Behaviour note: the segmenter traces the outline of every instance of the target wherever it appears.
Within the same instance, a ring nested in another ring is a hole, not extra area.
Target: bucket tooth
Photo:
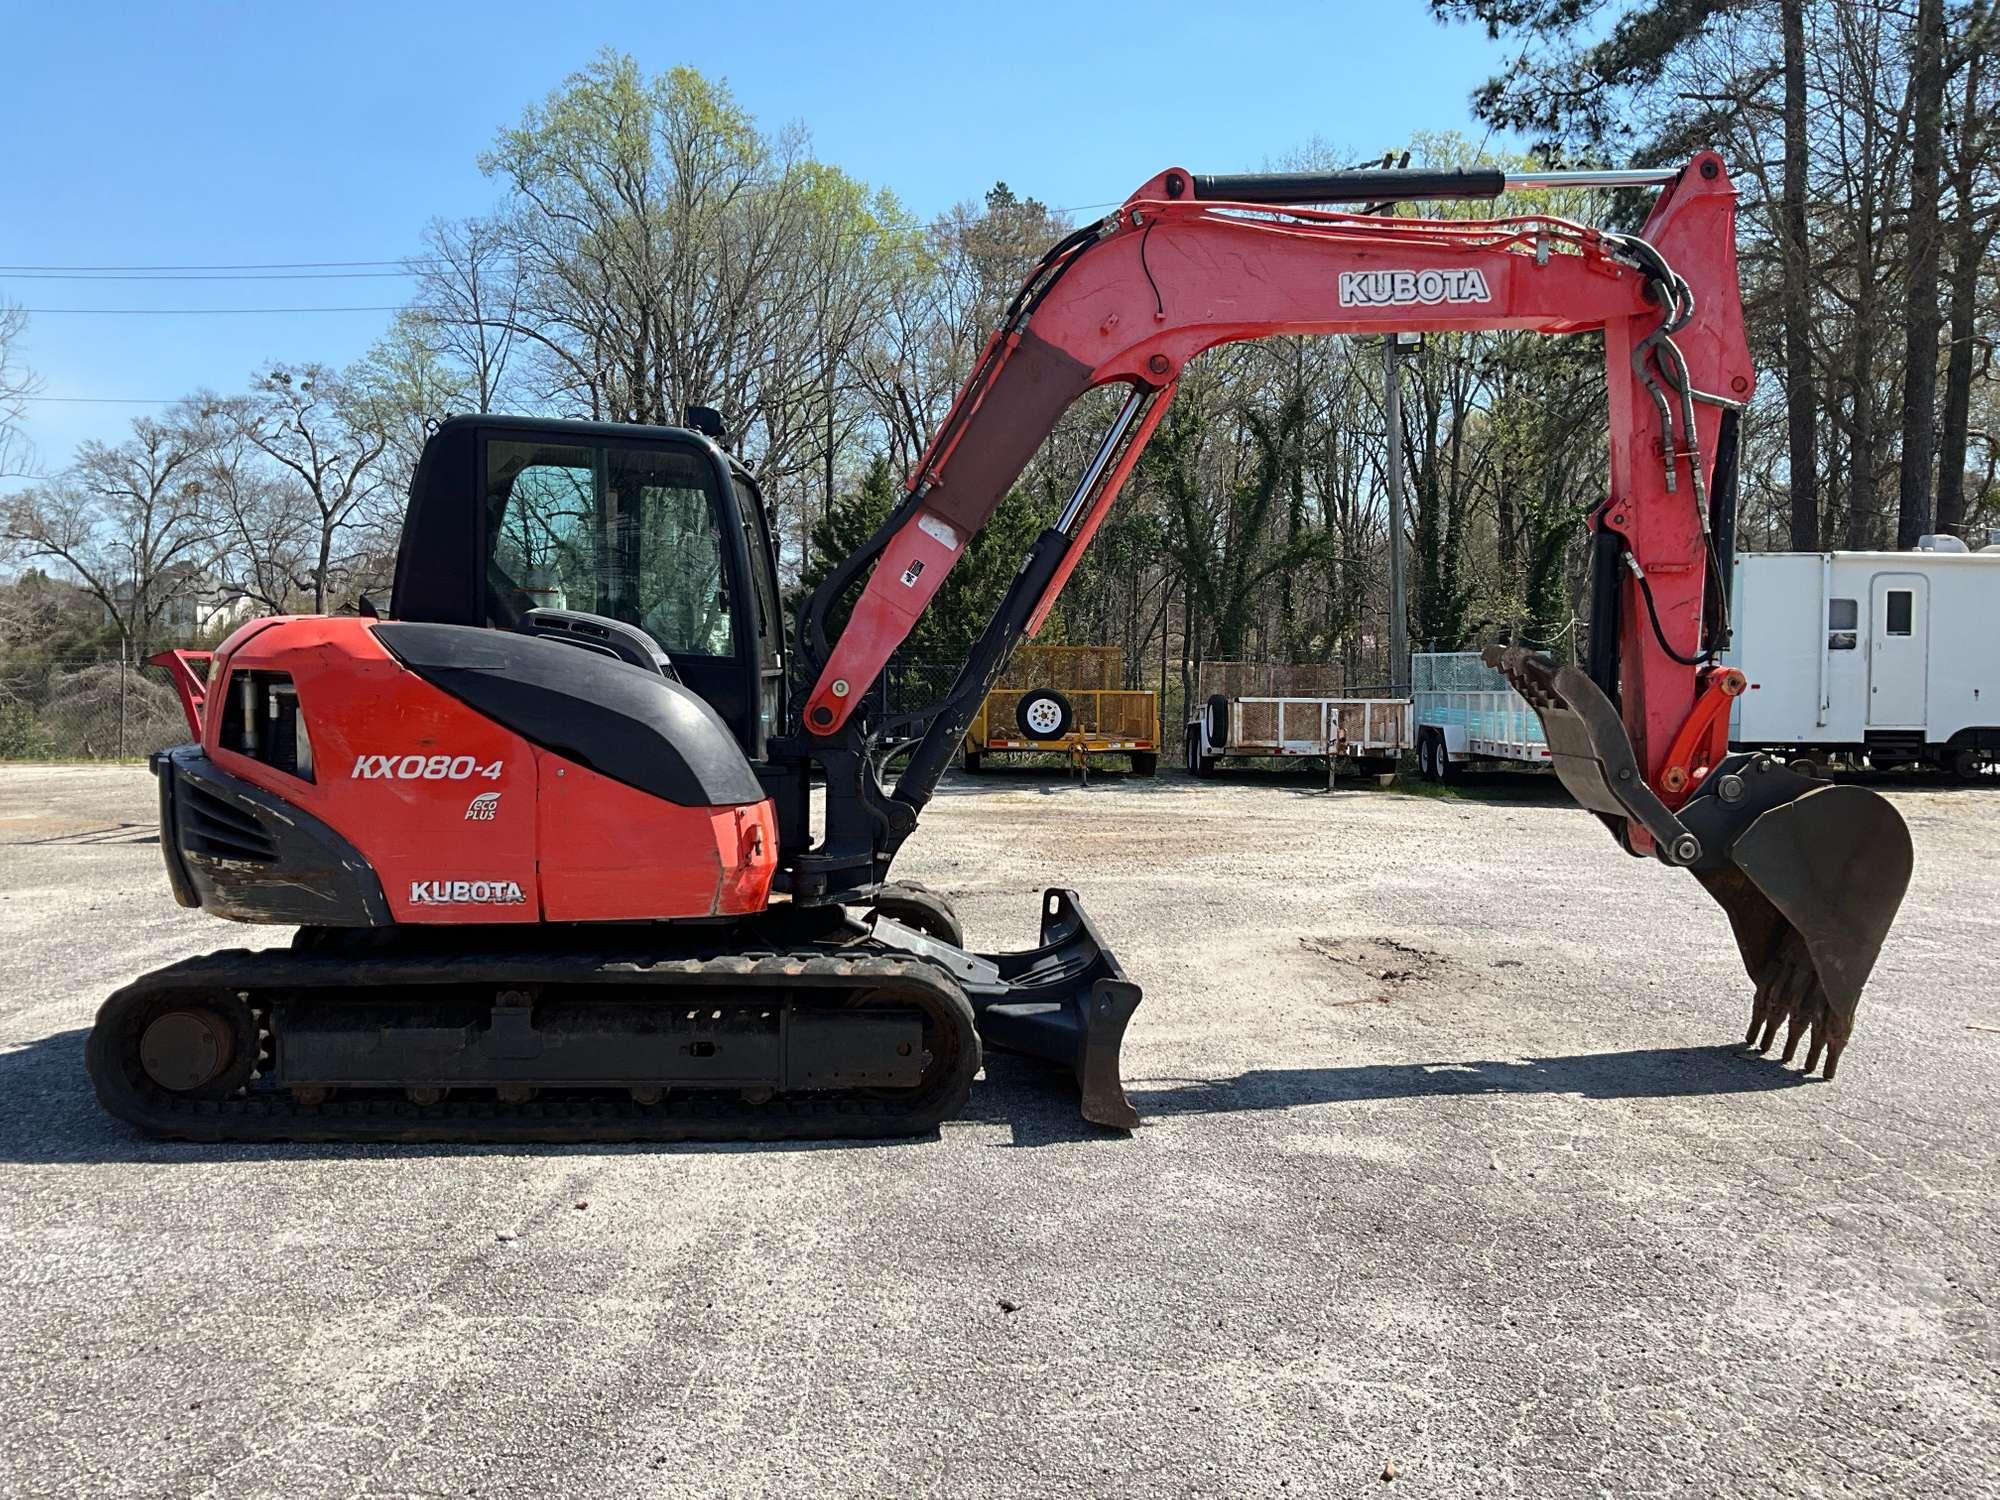
[[[1693,871],[1727,913],[1755,991],[1746,1043],[1765,1053],[1785,1026],[1783,1062],[1791,1062],[1803,1040],[1807,1045],[1805,1070],[1833,1078],[1853,1030],[1860,996],[1906,891],[1914,860],[1907,827],[1893,806],[1870,789],[1813,782],[1760,755],[1726,758],[1681,812],[1712,852]]]
[[[1519,648],[1490,648],[1485,656],[1539,713],[1558,777],[1580,804],[1603,817],[1623,841],[1628,821],[1651,833],[1657,858],[1689,869],[1726,912],[1755,992],[1745,1044],[1767,1053],[1784,1027],[1782,1062],[1790,1063],[1805,1043],[1805,1070],[1833,1078],[1854,1026],[1859,999],[1908,886],[1913,860],[1908,828],[1890,802],[1866,788],[1834,785],[1795,773],[1766,755],[1734,753],[1710,770],[1679,810],[1669,809],[1646,784],[1616,705],[1587,674]]]

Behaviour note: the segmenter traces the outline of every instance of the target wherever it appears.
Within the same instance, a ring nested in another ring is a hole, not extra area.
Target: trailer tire
[[[1208,699],[1205,712],[1206,718],[1207,739],[1210,744],[1219,748],[1226,747],[1229,742],[1230,701],[1226,695],[1216,694]]]
[[[1440,730],[1434,737],[1434,755],[1437,767],[1437,778],[1440,783],[1450,784],[1458,780],[1463,768],[1453,763],[1445,738]]]
[[[1948,747],[1943,760],[1951,775],[1960,782],[1971,782],[1981,779],[1986,770],[1993,762],[1993,756],[1975,744],[1963,743]]]
[[[1157,776],[1158,758],[1157,752],[1133,752],[1130,757],[1133,775],[1140,777],[1151,778]]]
[[[1202,733],[1200,725],[1188,725],[1185,735],[1185,765],[1190,775],[1205,779],[1213,776],[1216,763],[1214,757],[1202,755]]]
[[[981,772],[983,757],[981,752],[969,749],[962,751],[961,763],[963,771],[968,774],[975,775]]]
[[[1074,723],[1074,710],[1066,696],[1055,689],[1045,688],[1025,692],[1017,703],[1016,716],[1018,726],[1031,740],[1042,741],[1057,740],[1068,734]]]
[[[1419,735],[1417,746],[1417,756],[1420,776],[1425,780],[1434,782],[1439,779],[1435,754],[1435,735],[1433,731],[1423,729]]]

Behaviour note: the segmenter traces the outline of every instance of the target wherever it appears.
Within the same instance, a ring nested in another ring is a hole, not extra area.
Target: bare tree
[[[310,524],[310,546],[298,585],[316,612],[326,612],[336,581],[363,586],[375,580],[358,576],[360,563],[376,554],[369,534],[389,519],[381,505],[390,490],[384,460],[392,438],[380,401],[321,364],[270,366],[256,378],[249,396],[229,407],[236,432],[295,482]]]
[[[1939,336],[1943,320],[1938,296],[1943,228],[1939,202],[1942,167],[1947,44],[1944,0],[1918,0],[1911,72],[1911,153],[1905,317],[1906,352],[1904,370],[1897,546],[1908,550],[1934,525],[1933,463],[1936,452],[1936,399]]]
[[[1817,390],[1810,337],[1812,299],[1808,219],[1808,109],[1804,14],[1807,0],[1780,0],[1783,68],[1783,182],[1779,242],[1782,247],[1782,298],[1784,373],[1787,421],[1790,545],[1797,550],[1819,550],[1819,527]]]
[[[519,335],[520,287],[517,264],[505,223],[491,218],[470,218],[453,223],[434,219],[423,234],[427,254],[411,263],[418,275],[418,301],[410,316],[423,318],[434,328],[433,347],[456,363],[467,375],[466,395],[473,410],[484,414],[501,408]]]
[[[1973,388],[1982,366],[1989,369],[1995,334],[1989,322],[1982,338],[1980,291],[1982,278],[1993,278],[1992,248],[2000,231],[2000,192],[1995,191],[2000,160],[2000,70],[1992,67],[1992,51],[2000,39],[2000,23],[1989,0],[1972,0],[1960,34],[1960,81],[1950,177],[1954,212],[1950,235],[1949,315],[1945,389],[1940,433],[1936,525],[1940,531],[1958,533],[1968,518],[1965,485]],[[1997,440],[1988,436],[1989,456]]]
[[[197,456],[194,471],[203,492],[209,538],[208,568],[225,596],[249,600],[267,612],[287,612],[299,602],[313,553],[312,507],[292,474],[277,472],[248,434],[252,421],[247,397],[224,399],[205,392],[189,401]]]
[[[168,611],[199,589],[201,563],[211,544],[211,520],[199,474],[199,445],[188,423],[139,418],[129,438],[119,444],[85,443],[69,470],[10,499],[0,526],[0,539],[17,559],[48,564],[71,576],[94,596],[136,655],[158,643]]]
[[[447,327],[419,308],[400,313],[385,336],[341,378],[348,402],[367,409],[389,439],[390,451],[384,457],[384,482],[393,493],[405,492],[426,439],[442,419],[455,413],[491,409],[478,404],[493,395],[494,386],[480,395],[480,374],[454,357],[454,344]]]
[[[20,356],[20,346],[27,324],[27,312],[15,304],[0,299],[0,478],[21,476],[33,470],[35,455],[20,431],[27,401],[39,388],[39,381],[26,367]]]

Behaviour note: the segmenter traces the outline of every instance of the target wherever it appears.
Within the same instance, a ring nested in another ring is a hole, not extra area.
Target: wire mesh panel
[[[1092,695],[1099,732],[1108,739],[1154,741],[1157,734],[1157,696],[1154,692],[1121,690],[1104,692]]]
[[[1497,669],[1487,665],[1479,653],[1420,653],[1412,657],[1413,693],[1418,724],[1463,734],[1463,740],[1447,736],[1453,750],[1509,758],[1546,759],[1546,741],[1539,715],[1520,697]]]
[[[1212,661],[1200,664],[1199,693],[1203,699],[1218,694],[1230,697],[1295,698],[1319,698],[1338,695],[1345,691],[1341,668],[1336,664],[1318,663],[1295,664]]]
[[[1115,690],[1124,688],[1125,657],[1121,648],[1109,646],[1023,646],[1017,648],[1004,668],[998,686],[1017,689],[1053,688],[1067,693]]]
[[[192,739],[169,674],[162,668],[129,664],[116,657],[93,655],[0,668],[0,760],[110,760],[138,758]]]
[[[1275,699],[1246,698],[1236,705],[1235,722],[1231,730],[1231,741],[1247,744],[1274,745],[1282,740],[1282,705]]]
[[[1367,701],[1336,701],[1332,706],[1334,737],[1338,743],[1370,748],[1399,749],[1409,743],[1409,725],[1410,703],[1399,700],[1371,700]]]
[[[1509,690],[1509,684],[1497,668],[1487,665],[1479,652],[1457,652],[1453,653],[1416,653],[1411,658],[1413,691],[1466,692],[1496,692]]]

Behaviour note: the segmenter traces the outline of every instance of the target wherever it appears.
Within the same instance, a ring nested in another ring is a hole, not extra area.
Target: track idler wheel
[[[174,1095],[198,1098],[224,1098],[249,1081],[258,1063],[259,1040],[256,1022],[248,1006],[233,993],[217,993],[212,997],[158,1006],[138,1029],[136,1055],[138,1070],[145,1083]]]
[[[1914,863],[1907,826],[1892,805],[1869,789],[1813,781],[1760,754],[1725,758],[1679,812],[1704,851],[1691,870],[1727,913],[1755,992],[1745,1043],[1767,1053],[1784,1026],[1783,1062],[1789,1063],[1806,1044],[1805,1070],[1833,1079],[1853,1030],[1860,996],[1904,896]]]

